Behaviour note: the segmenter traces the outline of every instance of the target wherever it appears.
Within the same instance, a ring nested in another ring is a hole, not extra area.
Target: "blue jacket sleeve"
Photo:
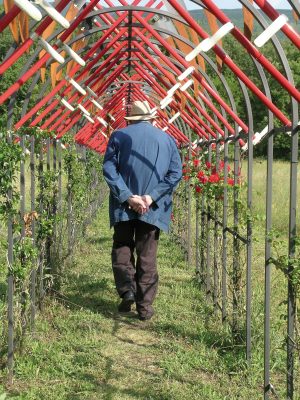
[[[103,168],[103,174],[106,181],[112,193],[118,200],[121,203],[125,202],[132,194],[121,176],[118,171],[118,148],[114,140],[114,136],[113,134],[109,141],[106,152],[104,157]]]
[[[171,194],[179,182],[182,176],[182,165],[179,153],[174,141],[172,141],[172,152],[168,171],[164,178],[149,194],[154,202],[157,203],[162,197],[168,193]]]

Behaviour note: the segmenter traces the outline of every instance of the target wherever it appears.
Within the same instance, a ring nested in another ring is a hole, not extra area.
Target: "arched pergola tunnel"
[[[239,291],[240,247],[245,248],[245,295],[246,359],[251,364],[252,253],[253,249],[252,222],[253,160],[253,147],[262,140],[267,141],[268,151],[267,191],[266,204],[265,285],[264,398],[268,399],[273,389],[270,362],[270,317],[272,246],[269,236],[272,231],[272,183],[273,143],[278,132],[289,135],[291,152],[290,169],[290,190],[287,281],[287,382],[286,397],[292,400],[294,391],[296,289],[291,279],[295,266],[297,234],[296,229],[298,140],[300,91],[295,87],[293,72],[288,57],[276,34],[280,32],[291,45],[299,49],[300,37],[284,16],[278,14],[271,1],[255,0],[239,0],[243,8],[248,31],[243,33],[212,0],[189,1],[189,7],[200,5],[204,8],[212,31],[208,32],[193,18],[182,1],[126,1],[94,0],[89,2],[62,0],[50,6],[43,0],[33,3],[23,0],[17,0],[13,3],[4,0],[5,11],[0,20],[0,30],[6,33],[10,27],[12,34],[11,45],[0,65],[0,71],[4,89],[0,96],[0,104],[7,106],[6,125],[11,140],[19,136],[24,149],[24,138],[21,133],[31,135],[39,129],[54,137],[55,161],[57,147],[70,132],[79,148],[88,148],[100,154],[104,154],[111,131],[126,125],[124,118],[128,113],[131,103],[136,100],[147,100],[159,117],[155,124],[174,138],[184,157],[187,171],[184,191],[176,197],[176,209],[182,210],[174,224],[174,232],[186,249],[189,264],[195,263],[199,279],[225,324],[231,321],[233,333],[238,333],[238,298],[234,299],[230,311],[227,302],[228,258],[227,249],[230,235],[233,248],[233,285]],[[201,172],[197,169],[199,161],[214,164],[223,181],[221,208],[216,207],[215,198],[198,196],[196,209],[191,194],[194,189],[205,192],[202,185],[191,187],[190,178]],[[241,154],[247,157],[247,193],[245,208],[248,216],[244,232],[240,227],[239,177]],[[229,35],[240,45],[241,53],[253,67],[256,77],[251,80],[233,52],[223,50],[221,39]],[[209,232],[214,226],[215,232],[221,229],[222,256],[220,272],[215,265],[217,233],[211,242]],[[277,104],[272,97],[272,81],[288,99],[284,106]],[[264,44],[271,41],[279,61],[274,65],[265,55]],[[253,119],[253,106],[257,102],[264,113],[265,129]],[[233,156],[233,201],[229,200],[229,154]],[[261,33],[257,38],[251,37],[252,21],[259,25]],[[288,0],[296,17],[300,16],[299,3],[295,0]],[[13,263],[13,235],[10,231],[9,244],[9,264]],[[13,82],[7,78],[17,64],[19,74]],[[13,335],[11,331],[9,366],[12,370]],[[232,226],[228,222],[228,209],[232,206],[233,212]],[[13,278],[9,282],[11,301],[13,297]],[[237,102],[236,87],[242,100]],[[26,93],[18,97],[26,85]],[[197,231],[192,230],[195,218]],[[206,248],[199,246],[205,240]]]

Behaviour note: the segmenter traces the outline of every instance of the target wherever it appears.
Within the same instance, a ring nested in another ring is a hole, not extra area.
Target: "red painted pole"
[[[29,37],[30,38],[26,39],[24,43],[16,49],[14,53],[3,62],[0,66],[0,74],[3,74],[16,60],[20,58],[22,54],[24,54],[27,49],[33,44],[34,40],[33,38]],[[53,21],[52,17],[47,16],[41,23],[32,36],[40,36],[43,32]],[[67,5],[70,1],[71,0],[63,0],[55,7],[58,12],[61,12]]]
[[[15,129],[18,129],[41,108],[59,92],[67,83],[67,81],[63,79],[63,80],[59,82],[55,88],[47,95],[41,100],[22,118],[15,124]],[[124,12],[124,16],[120,17],[111,27],[92,47],[83,58],[87,62],[89,58],[103,43],[111,34],[114,30],[125,18],[126,14]],[[93,65],[103,56],[104,56],[107,51],[111,46],[111,43],[109,43],[104,50],[100,52],[98,56],[89,64],[85,65],[84,71],[88,71],[91,67]],[[73,77],[77,71],[81,68],[78,64],[69,72],[69,76]]]
[[[199,82],[208,92],[219,104],[238,124],[241,128],[247,132],[248,128],[246,124],[234,113],[229,105],[208,85],[205,79],[200,74],[195,71],[194,76]],[[161,43],[170,53],[176,59],[182,64],[184,68],[188,68],[190,66],[185,60],[185,59],[178,55],[174,49],[156,33],[157,32],[150,27],[153,32],[155,36]],[[174,66],[164,54],[160,52],[159,55],[162,60],[169,66],[174,70],[177,75],[181,74],[180,70]],[[156,47],[143,35],[137,31],[137,33],[145,43],[157,53],[158,51]]]
[[[233,36],[245,47],[246,51],[254,57],[285,89],[299,102],[300,100],[300,92],[286,79],[260,51],[247,39],[239,29],[235,27],[232,31]],[[230,22],[230,19],[215,5],[213,1],[209,0],[204,0],[203,2],[219,20],[220,22],[224,23]],[[269,4],[265,1],[256,1],[256,3],[263,3],[265,9],[271,10],[273,8],[266,5]],[[293,37],[297,38],[300,45],[300,39],[299,35],[294,34]],[[276,12],[277,16],[280,15]]]
[[[187,98],[199,111],[214,127],[214,128],[218,130],[221,135],[225,135],[223,131],[209,115],[187,92],[183,92]],[[211,105],[211,109],[215,114],[224,124],[229,130],[230,132],[234,134],[234,130],[228,122],[213,105]],[[136,45],[141,51],[144,55],[145,57],[147,56],[163,74],[163,70],[159,63],[148,54],[139,43],[136,43]],[[155,73],[155,70],[151,68],[151,67],[148,63],[146,64],[145,58],[141,58],[137,53],[137,56],[142,59],[140,60],[146,65],[148,69],[152,69],[152,73]],[[177,83],[176,79],[174,77],[172,78],[168,78],[171,79],[173,84]],[[200,94],[204,97],[205,97],[202,93]],[[179,95],[173,94],[177,97]],[[166,93],[164,93],[165,97]]]
[[[248,78],[246,74],[241,71],[237,66],[222,49],[222,48],[216,45],[212,48],[215,52],[222,60],[243,83],[265,104],[283,124],[290,126],[291,122],[267,97],[264,93],[262,93],[258,87]],[[209,37],[207,33],[201,28],[191,16],[177,1],[173,0],[169,0],[169,2],[175,9],[188,23],[203,39]],[[180,57],[181,61],[183,61],[183,65],[186,67],[190,66],[185,60]],[[149,26],[150,29],[155,32],[153,28]],[[144,27],[149,25],[144,23]],[[205,2],[205,4],[208,0],[203,1]]]
[[[2,32],[12,21],[21,11],[21,9],[15,5],[9,10],[9,12],[4,14],[4,15],[0,20],[0,32]]]
[[[279,14],[272,6],[267,0],[254,0],[257,5],[267,14],[269,18],[273,21],[278,18]],[[300,48],[300,35],[293,29],[291,25],[287,24],[285,24],[281,29],[290,40],[299,48]]]

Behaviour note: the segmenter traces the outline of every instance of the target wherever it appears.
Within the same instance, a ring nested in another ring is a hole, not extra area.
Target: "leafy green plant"
[[[17,177],[17,173],[19,170],[19,166],[20,162],[23,158],[22,150],[18,142],[12,140],[8,137],[6,133],[0,133],[0,218],[6,220],[8,216],[14,217],[17,213],[17,204],[19,200],[19,193],[15,188],[15,184]]]
[[[223,160],[216,161],[215,156],[213,161],[208,159],[207,154],[203,153],[201,156],[187,157],[185,163],[183,163],[183,178],[185,181],[189,181],[190,185],[193,187],[195,194],[201,194],[205,196],[209,199],[219,200],[223,199],[224,186],[226,185],[229,189],[240,184],[240,179],[237,180],[236,185],[233,172],[231,167],[227,164],[227,175],[225,178],[225,164]]]

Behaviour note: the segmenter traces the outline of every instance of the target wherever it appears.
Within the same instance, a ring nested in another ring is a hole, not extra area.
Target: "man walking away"
[[[156,260],[158,242],[160,230],[168,231],[171,217],[172,203],[172,194],[182,175],[182,169],[180,157],[174,140],[163,131],[154,127],[152,123],[154,116],[147,101],[137,101],[132,104],[130,115],[124,119],[130,121],[129,126],[116,130],[110,137],[104,159],[103,169],[104,177],[110,189],[110,202],[109,206],[110,224],[114,229],[112,252],[112,266],[117,292],[122,299],[118,309],[121,312],[129,312],[133,303],[136,302],[136,307],[140,320],[148,320],[153,316],[154,312],[152,305],[157,291],[158,283],[158,276]]]

